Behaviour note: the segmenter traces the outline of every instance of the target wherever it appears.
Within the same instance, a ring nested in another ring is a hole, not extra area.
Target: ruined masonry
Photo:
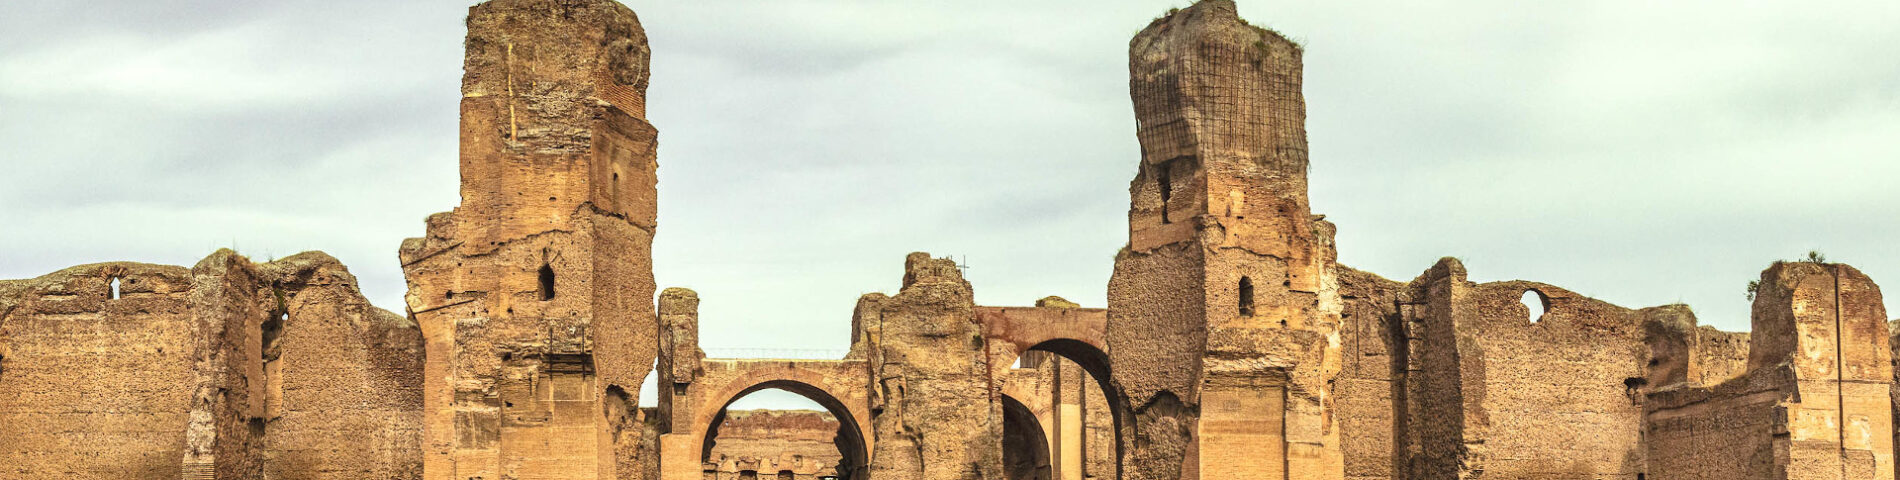
[[[1874,282],[1847,264],[1777,261],[1762,271],[1747,334],[1702,327],[1687,305],[1627,309],[1534,281],[1472,283],[1458,259],[1443,259],[1406,283],[1338,265],[1333,227],[1309,205],[1301,47],[1280,34],[1245,23],[1229,0],[1204,0],[1151,21],[1129,44],[1129,86],[1141,149],[1132,153],[1128,243],[1116,256],[1105,308],[1086,308],[1053,296],[1030,306],[981,306],[954,263],[918,252],[904,259],[893,294],[866,294],[855,303],[850,354],[839,360],[708,359],[699,347],[697,293],[657,289],[650,256],[657,218],[657,130],[645,117],[649,46],[632,10],[608,0],[496,0],[470,8],[461,104],[461,206],[429,217],[422,237],[402,241],[399,258],[409,286],[404,315],[370,306],[345,266],[318,251],[260,263],[224,249],[191,267],[120,263],[81,265],[32,279],[0,281],[0,479],[186,479],[671,480],[1286,479],[1895,479],[1895,333]],[[783,389],[813,399],[825,412],[728,412],[733,400],[762,389]],[[657,408],[635,403],[647,378],[657,378]]]

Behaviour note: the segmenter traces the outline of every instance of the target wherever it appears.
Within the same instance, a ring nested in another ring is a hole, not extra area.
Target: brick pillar
[[[1229,0],[1206,0],[1152,21],[1130,44],[1130,82],[1143,158],[1130,188],[1129,243],[1118,255],[1108,294],[1110,355],[1114,379],[1125,395],[1132,413],[1123,426],[1123,473],[1134,480],[1257,478],[1333,479],[1343,477],[1343,460],[1331,408],[1331,384],[1339,369],[1338,347],[1333,344],[1341,308],[1334,273],[1331,225],[1311,214],[1308,202],[1301,47],[1277,33],[1246,24]]]
[[[638,389],[653,365],[657,348],[650,250],[656,216],[656,130],[643,118],[648,52],[642,28],[631,10],[612,0],[495,0],[470,8],[461,104],[461,205],[452,212],[430,216],[426,237],[406,240],[401,249],[409,310],[423,330],[428,354],[424,372],[424,479],[439,480],[522,478],[650,478],[657,475],[644,423],[628,421],[637,416]]]

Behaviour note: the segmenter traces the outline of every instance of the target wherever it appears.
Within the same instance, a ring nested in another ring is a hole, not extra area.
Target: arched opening
[[[1013,469],[1010,478],[1121,478],[1118,459],[1123,455],[1121,431],[1125,409],[1119,396],[1111,386],[1108,356],[1101,350],[1085,342],[1071,339],[1054,339],[1037,344],[1025,350],[1019,358],[1022,369],[1012,370],[1009,375],[1034,374],[1053,381],[1048,398],[1017,398],[1005,396],[1004,405],[1005,434],[1002,440],[1007,468],[1016,468],[1009,458],[1032,458],[1039,454],[1048,468],[1047,476],[1018,477]],[[1008,432],[1011,403],[1024,408],[1035,420],[1034,412],[1045,409],[1050,423],[1039,430],[1044,435],[1040,452],[1024,451],[1025,445],[1035,443],[1011,439]]]
[[[1239,281],[1238,288],[1238,311],[1240,316],[1245,317],[1251,317],[1254,313],[1254,289],[1251,280],[1247,277],[1243,276]]]
[[[1006,478],[1012,480],[1051,480],[1050,446],[1043,426],[1032,410],[1012,397],[1005,395],[1001,397],[1003,414],[1003,459]]]
[[[728,400],[706,426],[702,447],[701,461],[709,478],[745,477],[745,472],[767,472],[858,480],[866,479],[869,452],[856,418],[837,398],[817,387],[799,381],[775,380],[749,387]]]
[[[1542,292],[1535,289],[1529,289],[1524,292],[1519,301],[1526,307],[1528,314],[1528,319],[1533,322],[1538,322],[1542,320],[1544,316],[1548,311],[1550,306],[1549,299]]]
[[[544,263],[539,270],[538,275],[540,301],[549,301],[555,298],[555,274],[550,265]]]
[[[108,299],[116,300],[121,298],[121,280],[116,277],[110,279],[109,286]]]

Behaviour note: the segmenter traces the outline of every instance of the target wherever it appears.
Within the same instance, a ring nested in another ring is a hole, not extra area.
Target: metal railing
[[[842,359],[849,353],[849,349],[795,348],[726,347],[715,347],[713,348],[704,348],[708,358],[743,359],[797,359],[830,360]]]

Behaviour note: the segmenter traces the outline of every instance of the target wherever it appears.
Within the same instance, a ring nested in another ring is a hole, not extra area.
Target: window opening
[[[1251,280],[1247,277],[1243,276],[1239,281],[1238,290],[1238,306],[1239,314],[1244,317],[1250,317],[1254,315],[1254,289]]]
[[[549,301],[555,298],[555,275],[550,265],[545,264],[539,269],[540,300],[545,301]]]
[[[1547,297],[1539,291],[1532,289],[1526,291],[1521,298],[1521,302],[1527,309],[1528,313],[1528,319],[1533,322],[1541,321],[1549,308],[1549,301]]]
[[[120,279],[115,277],[110,280],[109,299],[117,299],[121,298]]]

